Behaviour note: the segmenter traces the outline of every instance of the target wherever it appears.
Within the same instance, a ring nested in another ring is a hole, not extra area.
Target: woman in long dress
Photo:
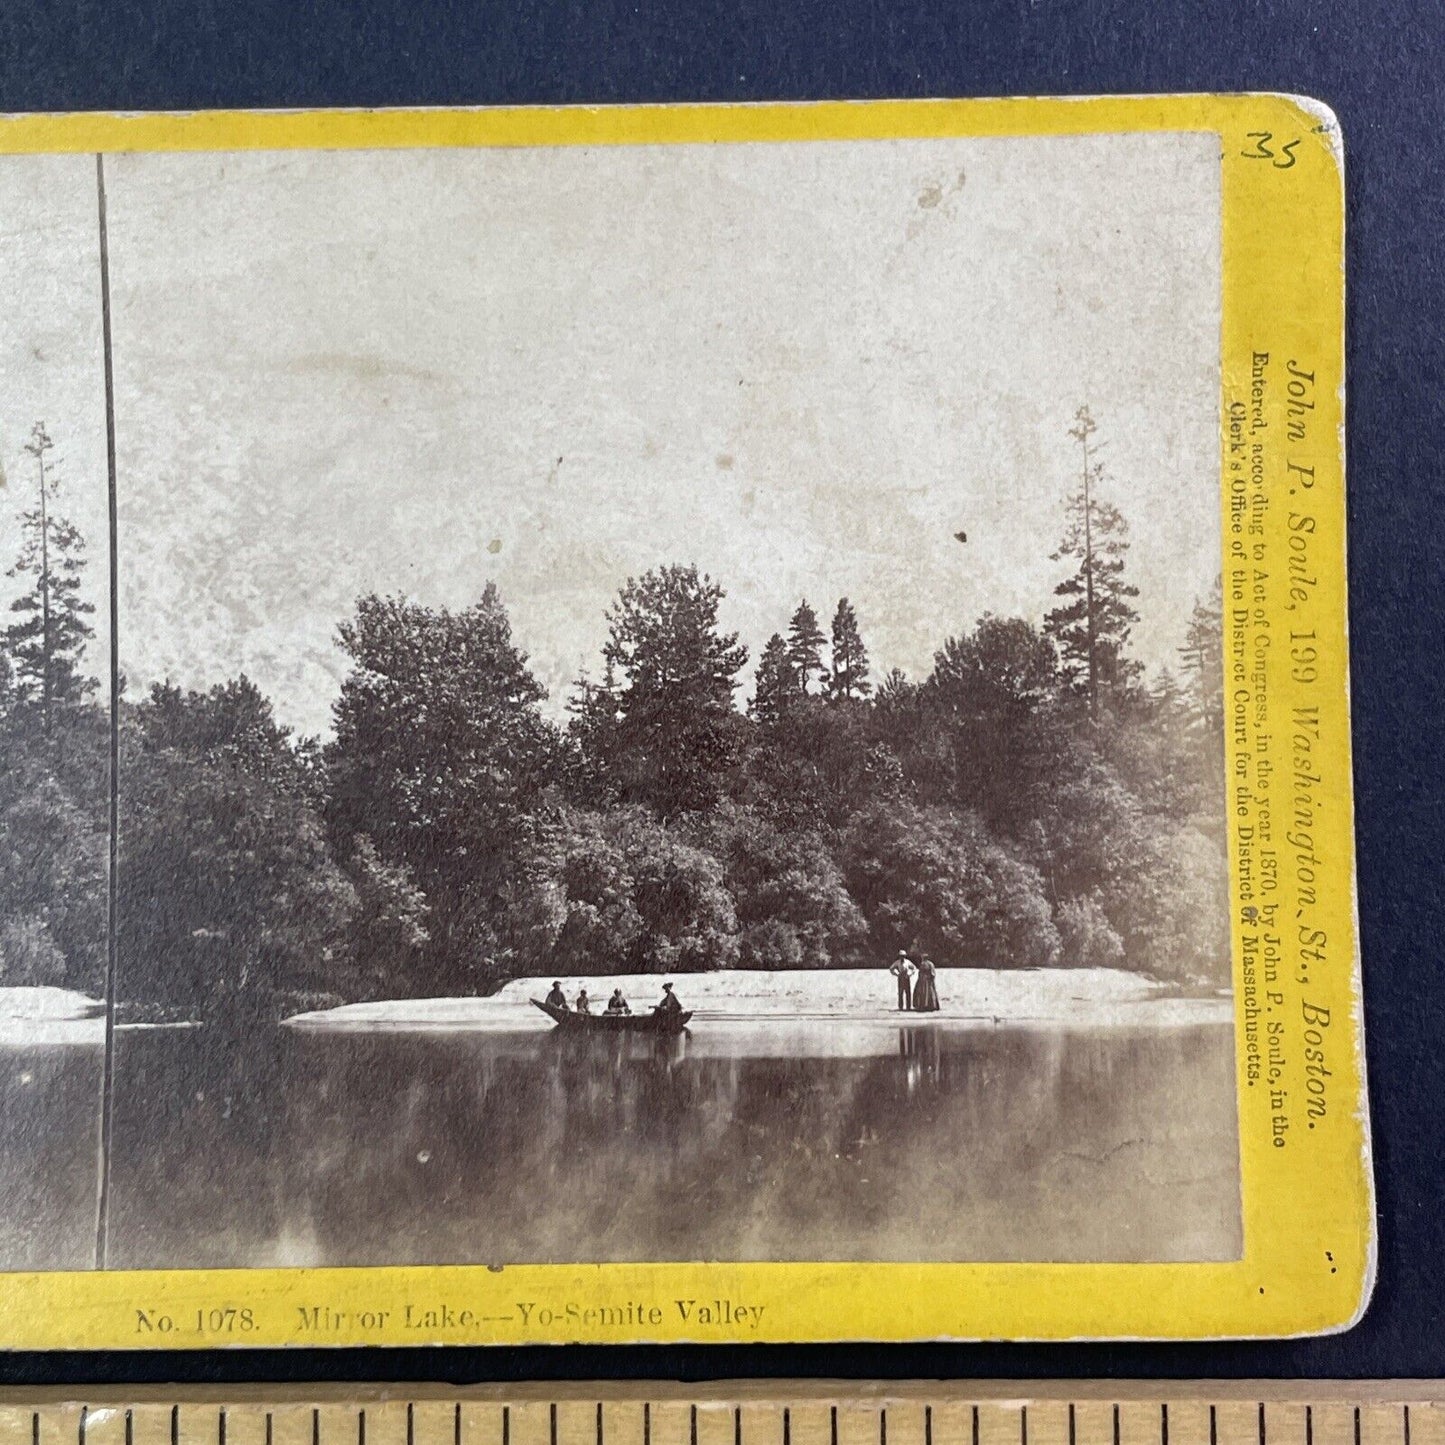
[[[940,1003],[936,985],[936,968],[931,960],[925,955],[919,963],[913,994],[913,1011],[939,1011]]]

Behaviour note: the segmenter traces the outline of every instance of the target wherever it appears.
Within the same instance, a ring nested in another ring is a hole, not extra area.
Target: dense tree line
[[[802,597],[761,650],[745,697],[748,649],[719,622],[724,587],[691,565],[662,565],[627,581],[614,601],[596,676],[578,679],[563,723],[552,720],[494,585],[460,611],[365,595],[337,633],[349,664],[327,742],[294,736],[244,676],[196,692],[162,683],[120,702],[119,990],[128,1007],[198,1010],[247,1006],[266,1013],[330,999],[486,991],[519,974],[852,966],[884,962],[898,947],[926,950],[943,966],[1119,966],[1186,983],[1228,981],[1219,592],[1200,600],[1181,648],[1181,669],[1146,684],[1128,645],[1135,615],[1124,515],[1101,497],[1091,418],[1081,411],[1075,430],[1084,460],[1057,557],[1069,567],[1042,621],[987,615],[940,643],[928,676],[873,675],[863,619],[846,597],[821,615]],[[23,584],[0,650],[0,980],[98,988],[105,960],[108,718],[83,663],[92,623],[79,587],[84,544],[60,512],[37,428],[38,508],[23,515],[25,546],[11,574]]]
[[[21,584],[0,639],[0,983],[39,983],[93,989],[104,976],[107,941],[108,767],[109,721],[96,699],[98,685],[85,666],[85,649],[93,634],[93,607],[80,592],[86,552],[78,531],[57,508],[59,476],[49,457],[53,444],[43,424],[37,423],[25,448],[36,464],[35,505],[21,513],[22,546],[8,577]]]

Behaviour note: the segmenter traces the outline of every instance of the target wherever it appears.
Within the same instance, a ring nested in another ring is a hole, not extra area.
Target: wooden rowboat
[[[560,1008],[532,997],[531,1002],[550,1017],[559,1028],[570,1031],[610,1033],[615,1032],[635,1032],[665,1034],[677,1034],[682,1032],[693,1015],[691,1010],[666,1013],[655,1011],[637,1014],[606,1013],[586,1014]]]

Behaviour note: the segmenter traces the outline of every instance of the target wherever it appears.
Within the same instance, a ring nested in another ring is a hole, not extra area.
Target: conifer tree
[[[1168,667],[1162,667],[1147,688],[1148,698],[1155,715],[1166,718],[1179,712],[1186,702],[1186,694],[1175,674]]]
[[[903,671],[895,666],[885,676],[878,690],[877,703],[893,705],[908,700],[916,690]]]
[[[10,670],[9,690],[12,701],[38,706],[43,729],[49,733],[56,712],[86,700],[96,689],[98,683],[84,672],[82,661],[84,650],[95,631],[87,620],[95,606],[81,597],[80,584],[85,564],[84,542],[77,528],[57,512],[58,478],[54,465],[46,462],[53,443],[41,421],[36,423],[25,449],[36,461],[37,505],[21,514],[23,540],[20,554],[7,575],[13,579],[25,578],[29,586],[10,605],[16,619],[3,632]]]
[[[1187,677],[1188,690],[1199,721],[1211,737],[1223,736],[1222,581],[1217,578],[1209,595],[1196,600],[1186,632],[1185,644],[1180,651]]]
[[[602,682],[594,682],[584,670],[575,681],[567,705],[568,714],[567,735],[573,749],[569,763],[571,791],[576,798],[599,806],[613,800],[609,764],[615,745],[620,716],[618,687],[614,662],[606,660]]]
[[[1104,472],[1091,439],[1097,427],[1087,406],[1081,406],[1069,434],[1081,444],[1082,462],[1080,486],[1066,501],[1067,530],[1052,560],[1077,559],[1078,569],[1055,588],[1055,594],[1066,600],[1047,614],[1043,630],[1058,646],[1066,679],[1085,696],[1091,718],[1098,718],[1101,694],[1123,692],[1135,683],[1142,670],[1140,664],[1127,656],[1126,648],[1137,614],[1130,601],[1139,591],[1123,578],[1128,546],[1128,524],[1117,507],[1098,496]]]
[[[826,670],[822,658],[822,648],[827,640],[819,625],[816,613],[804,598],[795,611],[790,623],[787,645],[788,656],[800,692],[806,694],[814,677],[822,678]]]
[[[725,790],[740,742],[733,696],[748,653],[735,634],[720,631],[717,612],[725,591],[694,566],[670,565],[627,581],[609,614],[610,631],[603,656],[618,678],[616,723],[609,763],[623,801],[643,802],[664,818],[711,807]]]
[[[855,610],[847,597],[838,601],[832,623],[831,672],[829,680],[829,696],[834,701],[865,697],[872,689],[868,680],[869,660],[861,635]]]
[[[788,652],[787,645],[779,634],[774,633],[768,640],[761,652],[756,676],[754,697],[749,709],[752,716],[763,726],[774,726],[787,714],[798,692],[797,680]]]
[[[575,682],[566,706],[570,719],[567,730],[589,760],[600,760],[605,756],[619,715],[615,664],[610,659],[605,662],[602,682],[593,682],[584,669]]]

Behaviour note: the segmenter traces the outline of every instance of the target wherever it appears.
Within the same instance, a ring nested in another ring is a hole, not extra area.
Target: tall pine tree
[[[868,680],[869,660],[861,635],[855,610],[848,598],[840,598],[832,622],[831,673],[829,680],[829,695],[833,701],[866,697],[872,688]]]
[[[827,640],[819,625],[816,613],[804,598],[795,611],[790,623],[787,645],[788,658],[794,673],[799,691],[805,694],[809,692],[812,679],[823,677],[826,671],[822,658],[822,648]]]
[[[577,801],[593,806],[601,806],[615,800],[608,773],[608,761],[614,748],[619,717],[619,694],[614,663],[607,661],[602,682],[593,682],[584,670],[575,681],[567,705],[568,715],[567,738],[572,747],[569,763],[569,792]]]
[[[82,660],[85,647],[94,634],[88,619],[95,611],[93,604],[84,600],[79,589],[85,564],[84,543],[77,528],[57,511],[58,475],[46,459],[54,445],[42,422],[36,423],[25,449],[35,459],[37,505],[21,514],[22,548],[8,577],[26,580],[26,588],[10,605],[16,619],[3,631],[10,671],[9,690],[11,701],[38,707],[43,729],[48,733],[58,712],[89,699],[98,685],[84,670]]]
[[[726,791],[742,743],[732,698],[748,653],[735,634],[720,631],[717,612],[725,591],[694,566],[670,565],[627,581],[609,614],[610,631],[603,657],[618,679],[617,714],[608,763],[620,800],[642,802],[664,818],[710,808]]]
[[[1082,462],[1080,486],[1066,501],[1067,529],[1053,560],[1074,559],[1078,569],[1055,588],[1055,594],[1066,600],[1047,614],[1043,631],[1057,643],[1066,679],[1085,696],[1091,718],[1098,718],[1101,697],[1126,691],[1138,678],[1142,667],[1125,653],[1131,631],[1139,616],[1130,603],[1139,590],[1124,579],[1128,544],[1128,525],[1118,508],[1098,496],[1104,473],[1091,440],[1097,427],[1087,406],[1081,406],[1069,434],[1081,444]]]
[[[786,643],[779,634],[775,633],[768,639],[760,655],[755,681],[754,697],[749,709],[752,716],[763,726],[774,726],[785,717],[793,704],[798,691],[797,681]]]
[[[1201,725],[1212,740],[1223,737],[1223,671],[1222,580],[1217,578],[1208,596],[1197,599],[1187,627],[1185,643],[1180,652],[1185,667],[1190,698]]]

